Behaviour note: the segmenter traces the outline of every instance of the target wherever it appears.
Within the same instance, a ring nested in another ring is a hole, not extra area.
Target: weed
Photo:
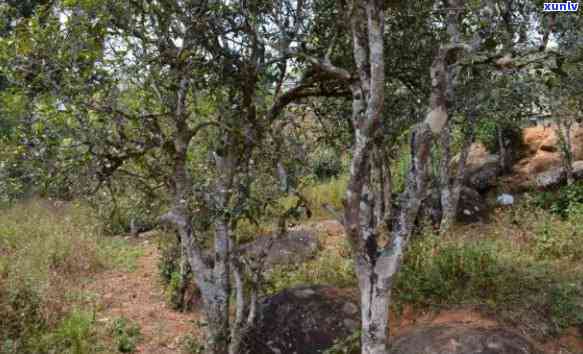
[[[323,284],[334,285],[340,287],[348,287],[356,285],[356,277],[351,258],[340,256],[337,252],[330,250],[324,250],[316,259],[312,261],[297,265],[291,266],[282,266],[268,272],[266,279],[266,287],[268,293],[275,293],[283,289],[303,284]]]
[[[535,205],[548,210],[552,213],[566,219],[568,218],[570,214],[575,213],[583,206],[583,183],[579,182],[569,186],[567,185],[561,187],[555,191],[546,191],[539,193],[535,199]]]
[[[322,204],[327,204],[338,210],[342,208],[342,202],[348,181],[348,178],[345,174],[340,176],[331,178],[325,182],[320,184],[308,184],[306,187],[302,188],[302,192],[309,204],[313,214],[316,218],[323,217],[329,217],[330,215],[328,211],[322,208]],[[293,205],[294,201],[288,205]]]
[[[325,350],[322,354],[357,354],[361,352],[361,341],[360,343],[361,335],[361,331],[356,331],[346,338],[338,341],[331,347]]]
[[[541,221],[536,226],[533,241],[534,253],[538,258],[548,260],[559,259],[563,258],[573,260],[578,260],[583,259],[583,233],[581,229],[580,217],[570,219],[575,223],[558,220],[553,215],[543,217]]]
[[[571,326],[583,326],[583,305],[577,302],[583,292],[575,283],[568,283],[566,284],[560,284],[552,288],[550,292],[550,318],[556,326],[558,333]]]
[[[186,335],[182,340],[181,346],[182,348],[182,352],[186,354],[200,354],[204,353],[205,346],[204,348],[204,346],[197,337],[190,335]]]
[[[502,268],[498,258],[496,244],[491,242],[481,242],[473,244],[453,243],[445,243],[436,236],[428,236],[424,240],[414,243],[407,254],[402,270],[399,274],[395,294],[399,301],[426,305],[440,303],[457,303],[481,297],[488,297],[495,296]]]
[[[94,333],[94,314],[75,309],[63,319],[57,328],[43,337],[40,348],[35,348],[40,352],[53,352],[77,354],[85,354],[91,352],[95,340]]]
[[[315,177],[319,180],[324,180],[330,178],[339,176],[342,171],[342,160],[339,153],[335,149],[322,147],[316,150],[313,154],[311,161],[311,168]]]
[[[131,321],[124,317],[119,317],[113,321],[111,328],[111,334],[114,336],[117,350],[123,353],[131,353],[135,351],[138,343],[141,338],[141,333],[139,325],[131,322]]]

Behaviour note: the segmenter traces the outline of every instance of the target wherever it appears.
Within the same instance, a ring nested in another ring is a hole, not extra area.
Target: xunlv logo
[[[573,3],[570,1],[565,2],[567,3],[544,3],[544,11],[547,12],[574,12],[578,11],[579,3]]]

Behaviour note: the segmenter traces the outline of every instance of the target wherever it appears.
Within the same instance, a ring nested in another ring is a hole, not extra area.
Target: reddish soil
[[[140,241],[144,255],[137,260],[137,265],[134,271],[130,272],[116,271],[108,271],[99,275],[93,284],[89,285],[91,291],[99,295],[98,305],[101,310],[97,313],[97,320],[108,328],[116,318],[124,317],[139,325],[142,335],[142,339],[138,345],[136,353],[153,353],[160,354],[180,352],[181,341],[183,337],[189,334],[196,334],[197,328],[196,322],[199,318],[198,312],[181,313],[171,309],[165,303],[163,290],[159,282],[157,266],[158,258],[158,251],[155,245],[148,241]]]

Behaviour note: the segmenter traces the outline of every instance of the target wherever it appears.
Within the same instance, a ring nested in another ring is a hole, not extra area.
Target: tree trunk
[[[212,293],[208,294],[207,305],[207,318],[209,330],[209,336],[206,350],[208,354],[227,354],[228,350],[230,334],[229,329],[230,284],[229,235],[229,227],[228,218],[223,216],[216,221],[215,230],[215,257],[213,273],[214,286],[212,288]]]
[[[451,159],[451,145],[450,141],[451,125],[447,124],[440,137],[442,153],[440,164],[440,197],[442,212],[442,218],[440,224],[440,231],[442,232],[448,229],[455,220],[457,206],[454,200],[452,184],[451,182],[452,178],[450,171]]]
[[[556,132],[559,138],[559,142],[561,150],[562,163],[564,170],[566,180],[568,185],[572,185],[574,182],[573,167],[573,156],[571,142],[571,135],[572,121],[568,118],[562,118],[558,123]]]
[[[229,329],[228,307],[226,299],[228,298],[228,294],[222,289],[217,288],[214,293],[214,299],[206,303],[206,314],[208,323],[207,336],[207,340],[205,350],[205,354],[228,354],[229,338]]]
[[[504,128],[498,127],[497,132],[497,136],[499,151],[499,167],[502,174],[508,173],[511,168],[511,157],[509,149],[504,138],[503,129]]]
[[[442,186],[441,191],[442,219],[440,227],[440,232],[444,232],[448,230],[455,221],[457,214],[461,191],[465,176],[467,160],[474,137],[476,118],[474,113],[468,115],[467,128],[464,134],[464,138],[460,153],[456,174],[452,179],[449,173],[449,168],[451,163],[450,148],[450,136],[451,132],[449,128],[444,130],[441,137],[442,145],[445,151],[440,167],[441,181]]]
[[[377,274],[374,269],[366,260],[361,259],[356,266],[359,280],[359,286],[361,298],[362,334],[361,340],[362,354],[386,354],[388,349],[388,311],[390,303],[390,297],[391,285],[387,278],[381,274]]]

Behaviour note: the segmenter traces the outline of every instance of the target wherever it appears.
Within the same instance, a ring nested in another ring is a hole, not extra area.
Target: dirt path
[[[163,290],[160,285],[157,270],[158,250],[151,240],[140,241],[144,254],[137,260],[136,269],[130,272],[116,271],[108,271],[99,275],[95,281],[89,285],[90,289],[100,297],[98,301],[100,310],[97,315],[97,320],[102,324],[109,327],[116,318],[124,317],[139,325],[142,337],[135,353],[154,353],[159,354],[179,352],[182,338],[186,335],[194,333],[199,316],[197,312],[181,313],[170,309],[165,303]]]

